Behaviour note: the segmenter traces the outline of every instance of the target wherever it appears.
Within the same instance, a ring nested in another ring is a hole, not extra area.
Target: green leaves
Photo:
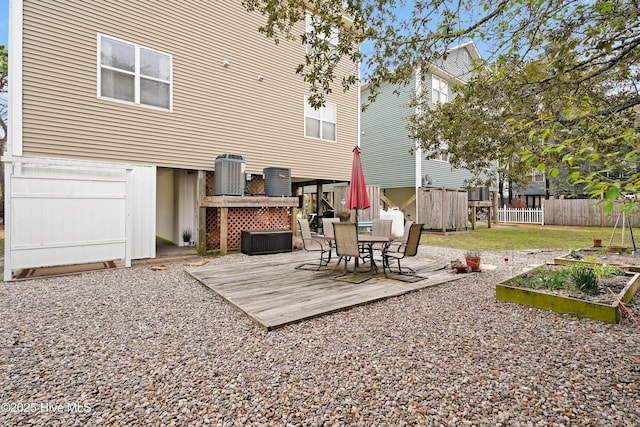
[[[485,63],[474,57],[472,74],[465,69],[451,77],[468,82],[458,91],[458,97],[446,105],[435,107],[430,101],[430,93],[412,103],[422,114],[411,118],[408,125],[411,136],[420,142],[426,153],[446,144],[454,164],[467,168],[479,174],[486,165],[497,161],[501,178],[524,184],[533,167],[548,174],[551,190],[557,194],[602,198],[608,203],[626,193],[640,192],[639,146],[640,122],[634,107],[640,105],[636,84],[640,79],[640,52],[637,39],[640,8],[637,1],[602,0],[583,2],[568,2],[560,0],[462,0],[453,3],[434,0],[407,2],[396,0],[353,1],[333,0],[243,0],[246,9],[264,16],[263,33],[284,45],[284,40],[301,44],[304,51],[295,70],[308,85],[312,102],[322,105],[336,83],[344,90],[367,81],[366,102],[375,102],[381,85],[390,84],[402,92],[413,82],[416,67],[426,70],[452,60],[456,46],[477,39]],[[315,40],[305,37],[304,17],[307,10],[320,19]],[[334,51],[326,41],[332,27],[339,33],[338,47]],[[430,85],[422,86],[428,92]]]
[[[607,200],[614,201],[618,198],[620,194],[619,189],[618,187],[614,185],[612,186],[611,186],[606,190],[605,197]]]
[[[610,12],[612,8],[612,2],[610,1],[606,1],[604,2],[600,2],[596,4],[596,10],[601,14],[605,14]]]

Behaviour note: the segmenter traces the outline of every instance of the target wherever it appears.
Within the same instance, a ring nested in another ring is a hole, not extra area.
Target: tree
[[[6,120],[7,114],[7,103],[6,96],[8,88],[8,51],[4,45],[0,45],[0,126],[2,130],[2,136],[0,139],[0,152],[4,153],[6,148],[7,136],[7,124]]]
[[[433,0],[407,3],[400,0],[243,0],[247,10],[262,13],[267,19],[259,30],[278,41],[280,37],[299,40],[313,47],[296,70],[310,85],[310,102],[320,106],[339,78],[345,91],[361,79],[366,80],[370,89],[369,102],[373,102],[382,81],[401,85],[409,82],[417,69],[425,69],[448,54],[451,47],[470,39],[481,47],[491,74],[478,65],[482,77],[474,83],[477,93],[491,89],[491,84],[499,85],[506,97],[498,114],[488,116],[477,96],[463,96],[450,108],[467,109],[466,118],[483,130],[509,127],[504,133],[488,132],[475,141],[476,152],[481,142],[496,150],[494,157],[509,169],[517,167],[513,159],[519,150],[524,162],[557,177],[562,166],[568,169],[570,179],[582,185],[594,196],[605,195],[609,208],[622,192],[640,193],[637,108],[640,104],[640,21],[638,0],[459,0],[455,1]],[[309,34],[295,34],[307,9],[319,18]],[[338,76],[341,60],[363,63],[363,76],[358,76],[356,71]],[[339,46],[333,50],[326,41],[336,27],[339,31]],[[600,164],[598,169],[585,174],[583,164]],[[613,178],[613,168],[621,165],[626,172]],[[417,118],[411,125],[419,136]],[[361,54],[358,48],[364,41],[366,47]],[[482,146],[482,153],[493,153]],[[516,146],[508,150],[509,140]]]
[[[419,94],[413,102],[422,113],[411,117],[408,126],[411,136],[419,142],[427,157],[434,157],[440,149],[447,148],[449,161],[453,167],[468,169],[474,173],[475,179],[466,184],[471,187],[493,185],[494,174],[482,173],[497,166],[499,193],[503,194],[504,184],[519,186],[525,185],[531,175],[531,167],[520,161],[520,154],[529,142],[526,132],[504,125],[507,119],[524,108],[520,99],[513,98],[512,94],[514,83],[512,79],[498,79],[496,70],[487,68],[481,71],[466,84],[451,88],[454,98],[449,102],[439,103],[430,109],[430,93]],[[511,64],[515,68],[515,63],[505,60],[505,64]],[[515,70],[510,70],[509,75],[513,75]]]
[[[7,143],[7,101],[6,96],[8,88],[8,51],[4,45],[0,45],[0,126],[2,130],[2,135],[0,138],[0,153],[4,154],[6,149]],[[4,212],[4,191],[5,187],[4,178],[4,163],[0,161],[0,201],[1,205],[0,209]]]

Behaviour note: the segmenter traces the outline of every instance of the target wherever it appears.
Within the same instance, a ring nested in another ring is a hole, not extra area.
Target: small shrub
[[[570,278],[574,285],[576,289],[582,292],[591,293],[598,293],[598,277],[593,269],[582,265],[577,265],[567,270]]]
[[[624,275],[625,271],[620,267],[613,265],[609,265],[603,264],[601,265],[595,265],[591,267],[596,274],[598,278],[603,278],[611,276],[617,276]]]
[[[556,290],[565,287],[564,284],[567,280],[565,270],[541,269],[531,271],[526,279],[522,277],[518,278],[518,286],[529,288],[543,288],[549,290]]]
[[[599,257],[596,255],[587,255],[584,260],[586,261],[584,262],[594,263],[598,263],[599,261]]]
[[[190,242],[192,235],[192,230],[189,228],[187,228],[183,230],[182,233],[183,242],[188,243]]]
[[[541,276],[540,278],[542,285],[545,289],[552,290],[559,289],[563,287],[566,280],[565,274],[561,271],[549,271],[547,275]]]
[[[470,250],[465,253],[465,258],[476,258],[480,257],[480,252],[476,250]]]
[[[534,288],[534,285],[533,281],[526,280],[524,277],[518,277],[514,279],[514,285],[518,287],[527,288]]]

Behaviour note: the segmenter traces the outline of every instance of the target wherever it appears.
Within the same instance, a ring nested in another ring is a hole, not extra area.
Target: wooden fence
[[[547,200],[543,200],[544,211],[544,223],[548,225],[592,226],[611,227],[615,225],[617,220],[622,220],[619,216],[619,210],[622,202],[616,203],[611,215],[605,215],[602,204],[597,204],[599,200],[587,199],[551,199]],[[640,226],[640,212],[636,212],[627,218],[632,227]]]
[[[424,228],[429,230],[450,231],[466,230],[468,223],[468,197],[466,191],[457,189],[423,187],[418,190],[417,207],[417,222],[424,224]]]
[[[370,208],[358,211],[358,222],[369,222],[380,217],[380,210],[381,206],[380,195],[380,187],[376,185],[367,185],[367,191],[370,203]],[[334,202],[336,213],[345,211],[354,212],[341,205],[341,200],[347,200],[349,190],[349,186],[345,184],[338,184],[334,186]]]

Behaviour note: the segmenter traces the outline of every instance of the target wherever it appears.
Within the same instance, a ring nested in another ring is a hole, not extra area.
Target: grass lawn
[[[430,245],[466,249],[505,251],[528,249],[538,249],[567,250],[592,247],[594,238],[602,240],[603,246],[607,246],[612,234],[613,228],[590,227],[552,226],[526,225],[497,225],[493,224],[491,229],[485,227],[458,233],[452,233],[445,235],[435,232],[423,232],[421,243]],[[622,241],[621,227],[618,226],[611,244],[619,246]],[[632,247],[631,239],[628,228],[625,228],[624,246]],[[639,229],[633,229],[636,246],[640,246],[640,233]]]
[[[570,250],[593,246],[592,239],[597,238],[601,239],[603,246],[607,246],[612,234],[613,228],[556,226],[520,225],[513,225],[493,224],[491,230],[485,227],[458,233],[450,233],[446,235],[436,232],[423,232],[421,243],[429,245],[474,250],[483,250],[506,251],[512,250],[535,249]],[[622,245],[621,230],[619,225],[611,245]],[[632,247],[631,238],[627,227],[624,237],[625,246]],[[634,228],[634,234],[636,246],[640,247],[640,230]],[[4,255],[4,238],[0,238],[0,256]]]

